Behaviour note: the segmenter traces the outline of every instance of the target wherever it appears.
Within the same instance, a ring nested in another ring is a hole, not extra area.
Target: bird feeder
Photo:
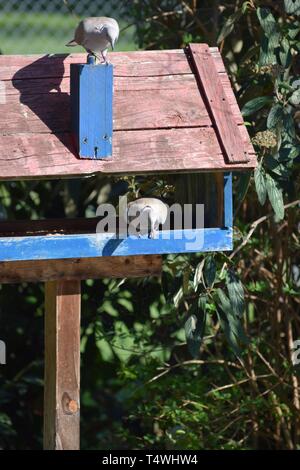
[[[85,219],[14,221],[0,221],[0,282],[46,281],[45,376],[45,447],[70,449],[79,447],[79,385],[80,279],[107,277],[133,277],[159,274],[161,269],[160,254],[199,251],[232,250],[232,172],[252,170],[256,165],[256,157],[218,50],[203,44],[191,44],[183,50],[123,52],[109,54],[113,66],[86,64],[86,54],[34,56],[0,56],[0,129],[0,181],[83,177],[97,174],[118,175],[203,174],[205,183],[198,201],[207,207],[209,223],[200,228],[160,230],[155,239],[132,236],[118,237],[116,233],[96,233],[97,218]],[[200,249],[187,243],[198,234],[204,239]]]

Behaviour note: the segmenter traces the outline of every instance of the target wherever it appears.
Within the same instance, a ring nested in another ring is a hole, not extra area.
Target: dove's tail
[[[68,43],[66,45],[67,47],[71,47],[76,46],[78,45],[76,41],[75,40],[74,38],[73,40],[72,40]]]

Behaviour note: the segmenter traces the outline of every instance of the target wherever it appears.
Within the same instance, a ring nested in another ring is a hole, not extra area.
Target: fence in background
[[[110,1],[99,0],[0,0],[0,50],[2,54],[58,53],[67,53],[71,50],[64,45],[73,37],[74,28],[80,19],[89,16],[114,16],[120,23],[121,28],[126,26],[127,22],[122,19],[122,2],[114,0]],[[125,50],[136,49],[133,37],[133,26],[120,35],[120,39],[117,45],[117,50]],[[81,51],[81,48],[74,48],[73,51]]]

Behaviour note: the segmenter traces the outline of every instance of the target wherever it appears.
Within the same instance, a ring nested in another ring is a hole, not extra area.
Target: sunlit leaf
[[[258,7],[257,10],[257,16],[264,32],[266,36],[268,39],[273,41],[272,45],[273,47],[277,45],[279,45],[279,37],[278,26],[274,17],[272,14],[270,9]]]
[[[295,14],[300,15],[300,1],[298,0],[284,0],[285,10],[288,14]]]
[[[205,260],[205,258],[201,260],[201,261],[197,266],[195,270],[194,278],[193,282],[195,291],[197,290],[198,286],[202,281],[203,271]]]
[[[263,205],[265,204],[267,193],[265,177],[265,175],[261,165],[260,165],[255,169],[254,173],[254,177],[256,190],[260,204]]]
[[[296,106],[300,104],[300,88],[299,88],[295,91],[294,91],[289,100],[289,101],[292,105]]]

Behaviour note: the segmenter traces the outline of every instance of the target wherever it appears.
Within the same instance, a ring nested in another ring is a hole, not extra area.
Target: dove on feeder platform
[[[127,209],[128,219],[130,220],[129,224],[133,227],[140,225],[141,232],[146,227],[149,237],[150,238],[155,238],[155,233],[158,229],[160,225],[165,223],[168,215],[168,207],[165,203],[158,199],[154,198],[141,198],[131,202],[128,204]],[[144,215],[146,219],[146,224],[140,223],[141,221],[145,223]],[[149,228],[149,221],[150,223],[150,231]]]
[[[90,17],[81,21],[78,25],[75,31],[74,39],[69,42],[66,46],[72,46],[81,45],[90,54],[94,55],[96,59],[100,59],[100,53],[104,63],[107,63],[106,56],[109,45],[113,50],[119,35],[119,27],[118,23],[115,19],[107,17]]]

